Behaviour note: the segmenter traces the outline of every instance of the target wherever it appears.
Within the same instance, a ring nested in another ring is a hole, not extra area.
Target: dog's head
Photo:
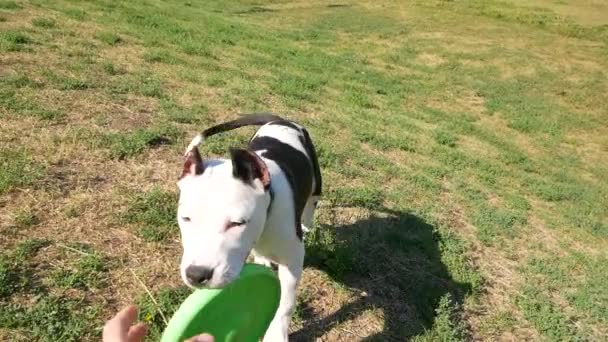
[[[187,153],[183,171],[178,184],[180,191],[178,208],[177,212],[183,247],[183,253],[180,270],[182,278],[188,286],[218,288],[230,283],[240,272],[248,255],[261,234],[264,226],[270,199],[269,191],[270,177],[265,163],[260,157],[251,151],[240,149],[231,149],[231,160],[221,161],[203,161],[196,146]]]

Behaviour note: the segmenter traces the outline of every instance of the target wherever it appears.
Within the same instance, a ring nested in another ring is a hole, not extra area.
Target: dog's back
[[[270,122],[261,127],[251,140],[249,144],[250,149],[256,152],[263,158],[271,160],[279,166],[285,175],[292,191],[296,221],[295,226],[298,237],[302,240],[302,222],[306,226],[310,225],[312,212],[321,194],[322,184],[321,174],[315,149],[308,133],[305,128],[291,121],[281,119]]]

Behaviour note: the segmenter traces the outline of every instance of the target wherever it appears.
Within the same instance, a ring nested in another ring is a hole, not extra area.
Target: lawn
[[[183,149],[195,134],[210,125],[252,111],[274,111],[308,126],[318,149],[325,187],[315,226],[306,237],[307,257],[291,334],[293,341],[414,340],[608,340],[608,3],[598,0],[472,1],[162,1],[158,0],[110,1],[0,0],[0,341],[44,341],[99,340],[102,323],[127,303],[139,303],[141,318],[151,326],[150,340],[157,340],[168,318],[188,292],[177,273],[181,249],[175,218],[176,194]],[[245,129],[209,139],[201,149],[205,156],[224,156],[230,146],[244,146],[253,129]]]

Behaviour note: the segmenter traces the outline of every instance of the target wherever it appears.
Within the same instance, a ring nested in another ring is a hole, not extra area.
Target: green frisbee
[[[258,341],[266,331],[278,307],[280,299],[280,284],[275,274],[267,267],[255,264],[246,264],[237,279],[224,288],[220,289],[203,289],[195,290],[182,304],[170,320],[161,338],[161,342],[181,342],[198,334],[207,333],[213,335],[216,342],[239,342]]]

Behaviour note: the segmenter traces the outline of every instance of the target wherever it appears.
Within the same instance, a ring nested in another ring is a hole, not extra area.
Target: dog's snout
[[[186,268],[185,273],[186,277],[191,284],[195,286],[198,285],[204,285],[212,278],[214,269],[201,266],[197,266],[191,265]]]

